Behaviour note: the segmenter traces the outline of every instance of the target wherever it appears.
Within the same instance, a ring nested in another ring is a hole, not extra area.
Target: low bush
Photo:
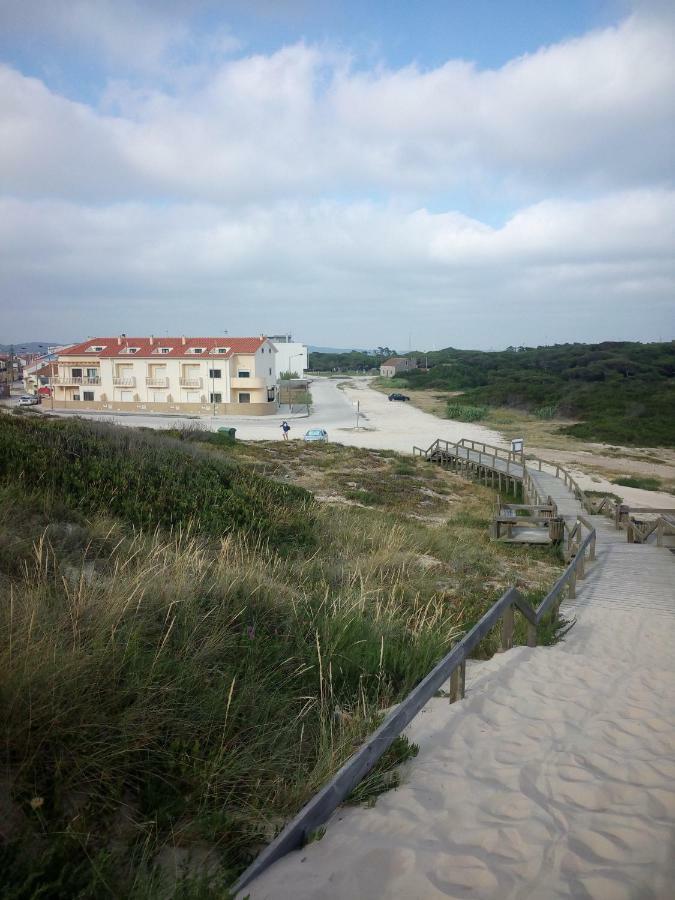
[[[623,486],[653,491],[659,491],[663,489],[660,479],[654,477],[644,476],[626,476],[613,479],[612,483]]]

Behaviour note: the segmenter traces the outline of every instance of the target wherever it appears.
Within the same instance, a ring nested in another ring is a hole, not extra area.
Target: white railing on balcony
[[[186,378],[180,377],[180,386],[186,388],[202,388],[202,378]]]
[[[136,378],[133,376],[128,376],[124,377],[120,376],[113,376],[113,385],[120,387],[134,387],[136,383]]]
[[[147,386],[152,387],[164,388],[168,387],[168,377],[162,376],[148,376],[145,380]]]
[[[54,384],[59,385],[73,385],[77,386],[82,385],[99,385],[101,381],[100,377],[96,376],[81,377],[65,376],[58,376],[54,378]]]

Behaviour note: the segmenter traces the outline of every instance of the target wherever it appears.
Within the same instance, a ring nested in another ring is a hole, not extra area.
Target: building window
[[[76,401],[80,401],[80,395],[79,393],[77,394],[73,394],[73,400]]]
[[[198,355],[203,353],[204,352],[204,348],[192,348],[187,352]]]
[[[135,347],[125,347],[119,352],[122,354],[132,354],[130,355],[136,354],[139,350],[141,348]]]
[[[273,388],[268,388],[268,402],[273,402],[275,399],[275,389]]]
[[[105,346],[99,346],[89,346],[85,352],[90,353],[97,353],[103,351],[105,348]]]
[[[248,370],[238,370],[238,376],[236,377],[243,378],[249,378],[250,376],[250,371]]]
[[[209,378],[212,379],[219,379],[222,377],[221,374],[221,370],[219,369],[210,369],[209,372]]]
[[[165,355],[170,353],[172,348],[166,347],[160,347],[153,351],[156,354],[163,354]]]
[[[222,394],[220,393],[211,393],[210,396],[210,402],[218,404],[222,403]]]
[[[88,401],[94,401],[94,392],[92,391],[83,391],[82,397],[85,402]]]
[[[71,377],[74,378],[82,378],[82,374],[83,370],[80,368],[73,368],[71,371]]]
[[[238,395],[238,402],[241,403],[250,403],[250,393],[244,393],[240,392]]]
[[[221,354],[225,354],[227,353],[229,348],[225,347],[218,347],[220,348],[216,348],[216,353]]]

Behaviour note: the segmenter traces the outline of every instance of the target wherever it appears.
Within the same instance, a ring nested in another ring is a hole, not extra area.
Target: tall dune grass
[[[225,896],[225,887],[354,750],[386,709],[416,685],[464,629],[472,625],[512,579],[515,565],[536,594],[556,570],[539,550],[530,556],[488,543],[489,491],[476,487],[474,500],[440,527],[369,509],[320,507],[272,482],[266,487],[272,521],[275,502],[291,531],[248,528],[225,516],[220,534],[195,516],[150,527],[115,506],[111,515],[98,500],[102,483],[65,491],[58,472],[47,484],[35,474],[0,483],[0,717],[2,732],[0,764],[0,881],[7,897]],[[172,867],[191,853],[211,879],[192,894],[194,878],[176,882]],[[162,460],[161,439],[153,437],[149,450]],[[185,470],[180,463],[171,476],[176,491]],[[311,540],[304,541],[303,515],[311,525]],[[301,540],[289,546],[286,539],[295,527]],[[261,478],[241,481],[258,489]]]

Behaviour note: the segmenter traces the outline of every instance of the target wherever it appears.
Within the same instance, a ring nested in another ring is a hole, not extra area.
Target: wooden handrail
[[[304,844],[311,832],[323,824],[337,807],[353,790],[423,707],[450,678],[450,702],[463,698],[466,660],[483,638],[498,624],[502,622],[502,650],[511,649],[513,638],[513,614],[516,609],[526,618],[528,646],[537,647],[537,626],[561,601],[561,595],[567,586],[571,597],[576,597],[576,579],[584,577],[584,556],[596,534],[594,530],[581,542],[578,552],[536,610],[531,607],[515,587],[509,588],[462,639],[386,717],[379,727],[328,782],[303,808],[245,871],[231,889],[234,896],[282,856]]]

